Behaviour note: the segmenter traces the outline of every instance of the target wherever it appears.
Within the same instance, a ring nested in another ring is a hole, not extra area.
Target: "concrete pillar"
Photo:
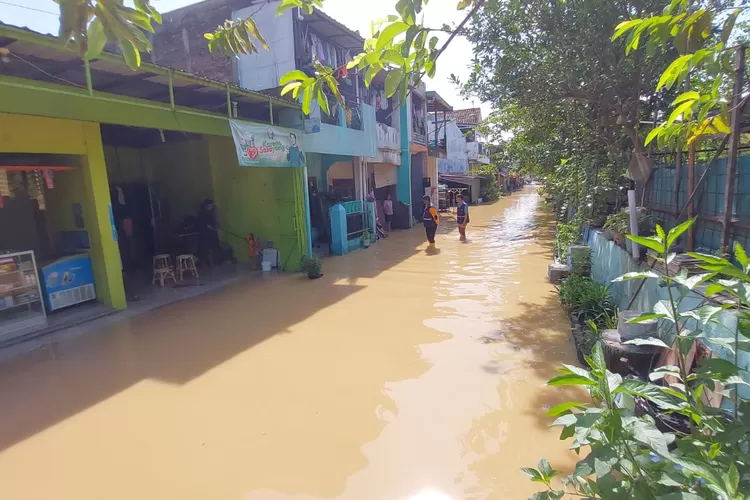
[[[333,206],[330,213],[331,233],[332,244],[331,245],[331,252],[335,255],[342,255],[346,254],[348,250],[347,221],[346,212],[343,206],[340,203]]]
[[[400,114],[401,156],[401,164],[398,168],[397,199],[400,202],[411,205],[412,204],[411,195],[411,165],[410,142],[410,127],[408,117],[408,107],[407,103],[403,103],[399,106]]]
[[[87,154],[82,169],[85,193],[89,208],[86,212],[94,216],[93,224],[86,224],[89,234],[95,282],[98,299],[103,303],[119,309],[126,308],[126,300],[122,274],[122,268],[110,197],[107,173],[99,123],[83,123]]]

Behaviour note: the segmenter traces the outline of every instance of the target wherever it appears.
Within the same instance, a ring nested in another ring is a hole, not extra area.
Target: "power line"
[[[2,0],[0,0],[0,4],[3,4],[32,11],[48,14],[50,15],[59,16],[59,13],[52,12],[23,5],[12,3]]]

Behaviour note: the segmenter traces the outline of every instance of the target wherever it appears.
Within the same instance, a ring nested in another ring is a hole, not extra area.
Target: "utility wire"
[[[17,54],[13,52],[9,51],[10,55],[30,66],[51,78],[55,79],[73,86],[80,88],[87,88],[82,85],[76,83],[54,75],[44,70],[38,66],[27,60]]]
[[[0,4],[3,4],[15,7],[46,14],[57,16],[59,16],[59,13],[57,13],[40,9],[23,5],[13,3],[2,0],[0,0]]]

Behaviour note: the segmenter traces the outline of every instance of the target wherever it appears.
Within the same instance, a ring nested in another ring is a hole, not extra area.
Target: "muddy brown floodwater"
[[[565,319],[546,280],[546,267],[551,257],[552,221],[538,207],[539,199],[532,187],[494,204],[472,208],[468,244],[459,243],[455,222],[446,219],[440,228],[437,251],[428,253],[421,229],[399,232],[371,248],[325,261],[324,278],[314,281],[288,275],[238,284],[222,291],[166,307],[45,348],[0,364],[0,498],[7,500],[273,500],[302,499],[403,500],[521,499],[537,489],[518,470],[546,455],[555,467],[570,471],[575,459],[543,413],[570,395],[543,385],[560,363],[574,361]]]

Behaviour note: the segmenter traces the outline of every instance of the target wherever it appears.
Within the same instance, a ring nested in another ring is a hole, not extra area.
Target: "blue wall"
[[[411,166],[410,143],[410,130],[407,109],[406,105],[399,106],[400,113],[401,151],[401,164],[398,168],[397,199],[400,203],[412,204],[411,195]]]
[[[591,229],[588,235],[587,241],[591,248],[592,264],[592,278],[599,283],[609,286],[610,292],[620,310],[625,310],[642,280],[633,280],[616,283],[610,281],[626,273],[649,270],[648,264],[639,264],[624,250],[602,236],[600,232]],[[661,300],[668,300],[668,288],[660,286],[657,279],[647,279],[631,309],[642,312],[651,312],[655,304]],[[719,314],[718,319],[721,324],[710,324],[703,328],[707,338],[733,338],[737,319],[733,313],[727,311]],[[699,307],[704,299],[691,292],[680,302],[680,310],[685,311]],[[718,344],[705,340],[707,346],[721,357],[729,360],[733,359],[731,352]],[[739,367],[745,370],[750,370],[750,352],[739,352]],[[746,398],[750,397],[750,387],[741,387],[741,394]],[[746,375],[746,380],[750,380]]]
[[[356,130],[341,126],[322,123],[320,133],[304,134],[300,142],[303,150],[307,153],[317,153],[374,158],[377,153],[377,134],[374,108],[363,103],[360,107],[362,118],[363,130]]]

